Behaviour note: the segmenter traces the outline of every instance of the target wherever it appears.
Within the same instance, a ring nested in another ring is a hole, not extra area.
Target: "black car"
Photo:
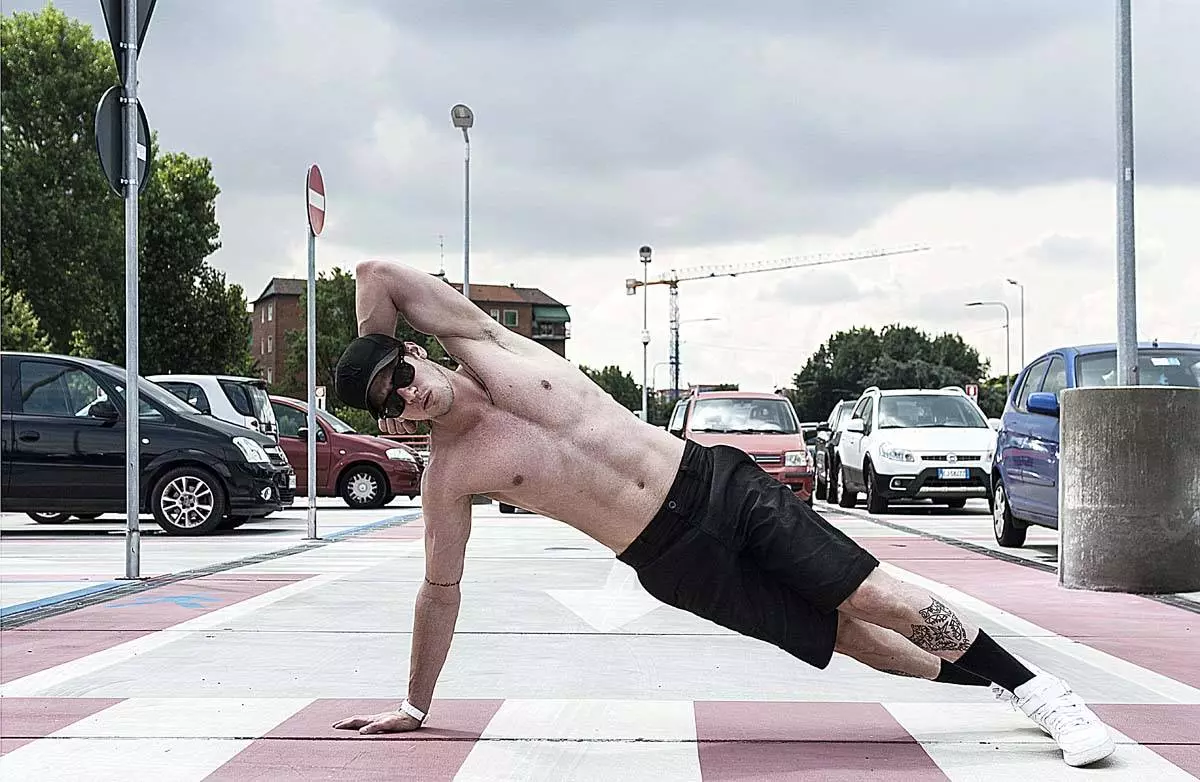
[[[25,512],[42,524],[71,517],[92,518],[102,513],[125,513],[125,370],[109,363],[62,355],[6,352],[0,354],[2,386],[2,489],[5,510]],[[265,516],[293,503],[296,477],[282,450],[269,436],[207,416],[146,379],[139,379],[140,488],[142,512],[151,513],[163,531],[178,535],[201,535],[242,525],[251,518]]]
[[[838,441],[842,426],[847,419],[856,402],[848,400],[838,402],[831,411],[828,419],[818,425],[814,456],[816,491],[817,496],[829,502],[835,502],[837,497],[837,484],[838,476],[835,467]]]

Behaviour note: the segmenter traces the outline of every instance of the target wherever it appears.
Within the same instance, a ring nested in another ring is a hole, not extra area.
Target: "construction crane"
[[[927,245],[910,245],[902,247],[843,253],[826,253],[739,264],[700,266],[678,271],[673,270],[656,280],[626,279],[626,295],[635,295],[638,288],[649,285],[668,285],[670,293],[670,365],[672,376],[672,402],[679,398],[679,372],[680,366],[679,333],[678,286],[680,282],[725,277],[735,277],[749,274],[797,268],[822,266],[859,260],[922,252],[934,249]]]

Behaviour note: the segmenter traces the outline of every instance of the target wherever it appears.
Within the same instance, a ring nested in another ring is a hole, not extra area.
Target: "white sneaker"
[[[1108,729],[1063,680],[1040,672],[1035,678],[1016,688],[1012,701],[1017,708],[1036,723],[1056,741],[1063,753],[1064,761],[1071,766],[1084,766],[1100,760],[1115,752],[1115,744]]]

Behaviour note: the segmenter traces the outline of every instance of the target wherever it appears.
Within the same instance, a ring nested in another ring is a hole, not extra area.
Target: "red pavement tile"
[[[423,526],[404,525],[387,528],[356,537],[357,540],[396,540],[409,541],[421,539],[424,535],[425,530]]]
[[[1200,658],[1193,653],[1200,645],[1200,615],[1131,594],[1071,590],[1060,587],[1055,574],[1038,571],[1016,564],[988,558],[977,560],[925,558],[900,562],[899,567],[948,585],[1062,636],[1074,639],[1192,686],[1200,686]],[[936,541],[929,541],[930,545],[956,548]]]
[[[1144,744],[1166,744],[1183,743],[1200,744],[1200,705],[1192,704],[1094,704],[1089,707],[1108,724],[1138,742]]]
[[[399,779],[452,780],[503,701],[499,700],[435,700],[424,728],[412,733],[363,736],[354,731],[334,730],[331,725],[343,718],[357,714],[371,714],[396,708],[397,700],[343,700],[330,699],[316,701],[249,746],[207,779],[213,782],[224,780],[243,782],[301,778],[316,780],[395,780]]]
[[[983,560],[991,560],[986,555],[942,543],[938,541],[916,537],[865,537],[856,539],[857,543],[879,559],[887,561],[920,559]]]
[[[60,730],[82,719],[119,703],[122,699],[84,698],[18,698],[9,697],[0,699],[0,756],[19,747]]]
[[[1188,773],[1200,778],[1200,744],[1155,745],[1150,747],[1154,752]]]
[[[272,574],[270,578],[252,579],[209,576],[167,585],[129,596],[91,606],[0,633],[0,683],[4,683],[120,644],[256,596],[309,577],[301,574]]]
[[[695,714],[701,772],[704,780],[827,780],[853,782],[864,780],[944,780],[948,779],[919,744],[879,703],[729,702],[696,701]]]

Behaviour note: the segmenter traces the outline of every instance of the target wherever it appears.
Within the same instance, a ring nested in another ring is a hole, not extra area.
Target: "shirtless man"
[[[634,568],[641,584],[656,599],[777,647],[817,668],[825,669],[835,651],[887,673],[965,684],[989,685],[1057,741],[1068,765],[1092,764],[1115,751],[1108,729],[1059,678],[1028,668],[938,597],[884,573],[873,556],[827,522],[740,451],[725,446],[703,447],[641,421],[563,358],[495,322],[447,283],[423,271],[392,263],[365,260],[356,267],[358,338],[347,347],[336,369],[335,388],[343,403],[372,412],[385,433],[415,432],[415,422],[426,421],[431,429],[431,454],[421,492],[425,534],[425,577],[416,597],[408,694],[396,711],[350,717],[334,726],[366,733],[412,731],[422,726],[455,631],[471,517],[471,495],[483,495],[565,522],[612,550],[618,559]],[[460,366],[452,371],[428,359],[424,348],[393,339],[399,314],[418,332],[435,336]]]

